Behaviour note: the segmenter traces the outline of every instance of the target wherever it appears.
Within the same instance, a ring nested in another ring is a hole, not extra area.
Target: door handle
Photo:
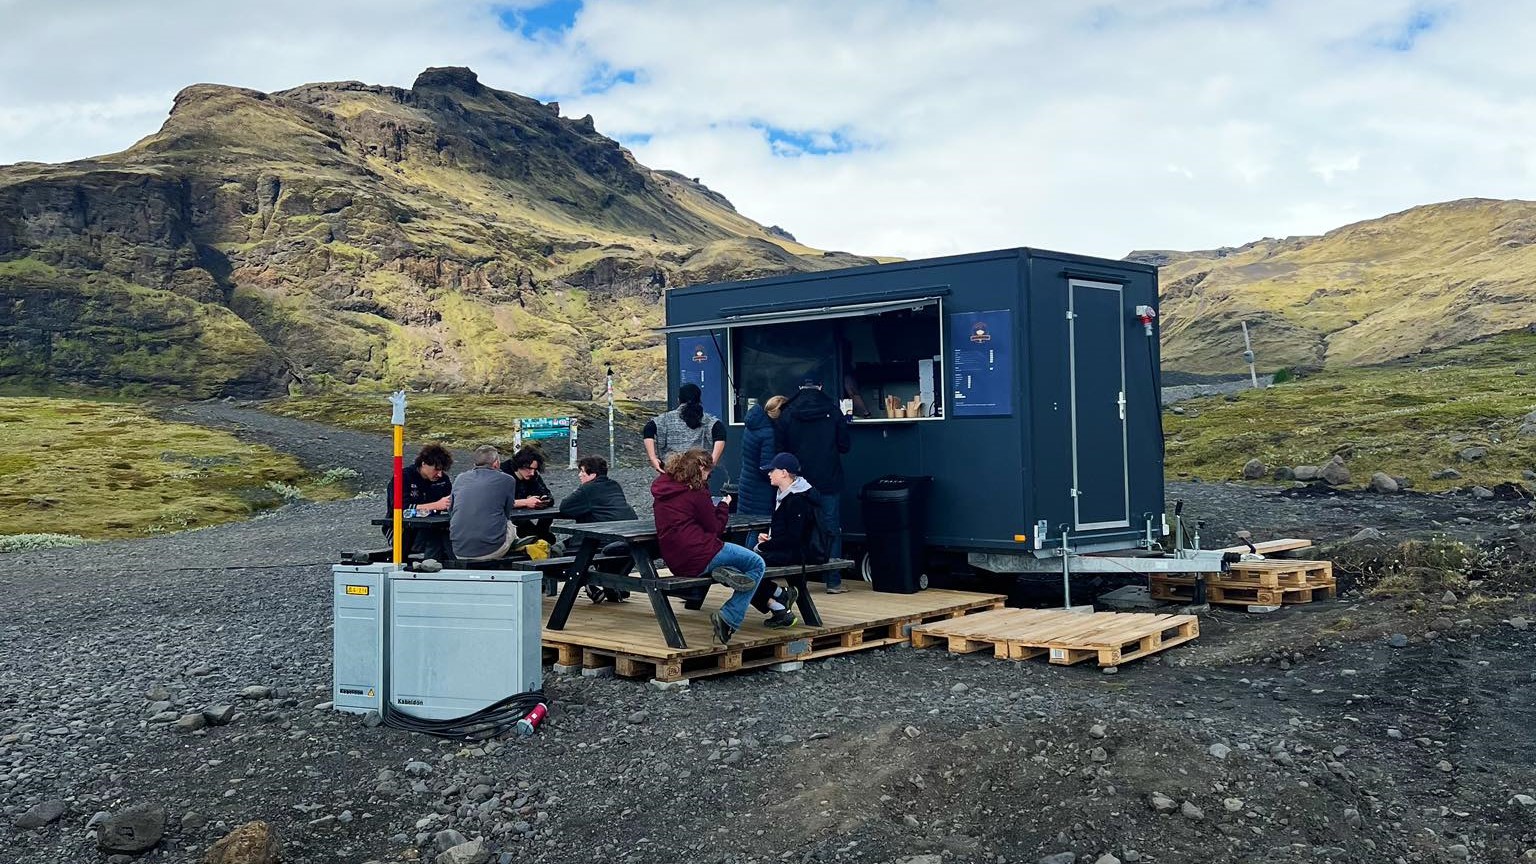
[[[1117,400],[1119,419],[1123,421],[1126,419],[1126,404],[1125,393],[1122,389],[1118,395]]]

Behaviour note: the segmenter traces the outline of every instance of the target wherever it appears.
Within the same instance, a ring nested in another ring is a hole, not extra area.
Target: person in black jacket
[[[516,509],[527,510],[545,509],[554,505],[554,499],[547,485],[539,473],[543,462],[542,451],[530,446],[525,446],[515,453],[510,463],[502,463],[502,470],[516,478]],[[547,541],[552,545],[557,541],[550,529],[554,518],[546,518],[533,521],[518,521],[518,537],[533,536]]]
[[[403,509],[415,508],[421,514],[447,511],[451,505],[452,481],[448,474],[453,461],[452,454],[440,444],[426,444],[419,452],[412,465],[403,469]],[[408,553],[418,553],[441,560],[447,557],[447,531],[445,526],[404,526],[403,547]],[[394,503],[394,478],[390,479],[386,489],[386,517],[391,516]],[[383,531],[387,539],[392,536],[392,526],[385,526]]]
[[[818,505],[819,493],[800,475],[801,465],[791,453],[779,453],[763,469],[777,493],[770,531],[758,534],[756,550],[768,566],[826,563],[827,559],[825,538],[820,529]],[[770,627],[791,627],[796,621],[791,608],[798,597],[794,586],[779,587],[771,580],[762,580],[752,602],[759,610],[771,614],[765,624]]]
[[[578,461],[578,480],[581,485],[563,501],[561,510],[580,524],[617,521],[636,520],[637,514],[628,503],[622,485],[608,477],[608,465],[605,458],[594,456],[587,456]]]
[[[818,509],[822,527],[830,541],[829,555],[835,559],[841,556],[840,504],[844,483],[841,455],[850,451],[851,443],[847,423],[836,402],[823,391],[820,376],[811,375],[803,379],[798,392],[783,408],[776,430],[776,440],[779,452],[793,454],[804,469],[802,476],[819,494]],[[826,575],[826,591],[830,594],[844,593],[847,589],[841,585],[841,575],[834,571]]]

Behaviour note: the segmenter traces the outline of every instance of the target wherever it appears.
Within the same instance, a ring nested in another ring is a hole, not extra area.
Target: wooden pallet
[[[714,591],[702,611],[685,610],[680,599],[672,601],[690,648],[674,649],[664,643],[648,603],[632,599],[625,603],[577,604],[564,630],[542,632],[545,659],[565,669],[593,670],[592,674],[611,674],[672,682],[792,662],[810,660],[909,642],[912,627],[928,622],[943,621],[1003,606],[1004,596],[930,589],[910,595],[873,592],[863,581],[844,580],[850,592],[838,595],[822,595],[820,585],[812,584],[823,627],[798,626],[782,630],[766,629],[755,609],[727,647],[712,641],[708,615],[727,596],[723,589]]]
[[[1191,615],[1097,612],[1079,613],[1062,610],[1002,609],[967,616],[961,619],[921,625],[912,629],[913,647],[944,645],[953,653],[970,653],[991,648],[995,657],[1021,660],[1047,654],[1050,663],[1070,665],[1097,658],[1099,666],[1116,666],[1199,637],[1198,619]]]
[[[1330,561],[1277,560],[1233,562],[1227,572],[1208,577],[1209,582],[1242,587],[1280,588],[1285,587],[1308,587],[1334,584],[1333,565]]]
[[[1294,538],[1286,538],[1267,541],[1258,541],[1254,543],[1255,551],[1266,555],[1281,552],[1292,551],[1311,547],[1313,543],[1310,539]],[[1247,545],[1239,545],[1221,548],[1215,551],[1243,553],[1250,551]]]
[[[1206,598],[1209,603],[1232,605],[1273,606],[1307,603],[1336,597],[1337,586],[1333,582],[1307,585],[1271,587],[1255,584],[1246,584],[1207,579]],[[1194,577],[1174,577],[1152,576],[1149,581],[1152,599],[1186,603],[1194,601]]]

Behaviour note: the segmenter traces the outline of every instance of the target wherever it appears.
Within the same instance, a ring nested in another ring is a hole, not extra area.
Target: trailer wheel
[[[856,569],[859,576],[864,582],[872,584],[872,575],[869,562],[869,556],[867,552],[860,552],[857,557]],[[921,591],[929,588],[929,577],[926,571],[919,573],[918,584]]]

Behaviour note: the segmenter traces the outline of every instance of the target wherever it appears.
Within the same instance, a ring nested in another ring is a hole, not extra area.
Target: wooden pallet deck
[[[1226,585],[1270,588],[1293,587],[1308,587],[1334,584],[1332,561],[1280,560],[1237,562],[1230,565],[1227,572],[1214,575],[1210,582]]]
[[[1297,538],[1284,538],[1274,540],[1254,542],[1254,547],[1261,554],[1271,554],[1309,548],[1313,545],[1311,539]],[[1242,553],[1250,551],[1247,545],[1239,545],[1221,548],[1216,551]]]
[[[1337,586],[1334,582],[1295,586],[1269,587],[1257,584],[1207,579],[1206,592],[1207,602],[1228,605],[1276,606],[1307,603],[1336,597]],[[1195,581],[1193,577],[1173,577],[1153,576],[1149,581],[1152,599],[1186,603],[1193,601]]]
[[[953,620],[921,625],[912,629],[913,646],[945,645],[953,653],[968,653],[992,648],[995,657],[1022,660],[1047,654],[1050,663],[1070,665],[1096,658],[1100,666],[1115,666],[1199,637],[1198,619],[1191,615],[1097,612],[1079,613],[1062,610],[998,609]]]
[[[650,607],[642,595],[625,602],[595,604],[579,600],[563,630],[542,632],[546,659],[566,668],[613,669],[614,674],[670,682],[783,663],[814,659],[908,642],[913,625],[967,616],[972,613],[1002,607],[1005,596],[933,589],[909,595],[875,592],[860,580],[845,580],[849,593],[826,596],[818,583],[810,586],[823,621],[822,627],[797,626],[779,631],[762,626],[762,614],[750,609],[743,626],[727,647],[714,643],[709,616],[729,596],[724,589],[713,589],[702,610],[687,610],[680,599],[672,599],[673,606],[689,648],[677,650],[666,645]],[[545,598],[546,619],[554,600]]]

